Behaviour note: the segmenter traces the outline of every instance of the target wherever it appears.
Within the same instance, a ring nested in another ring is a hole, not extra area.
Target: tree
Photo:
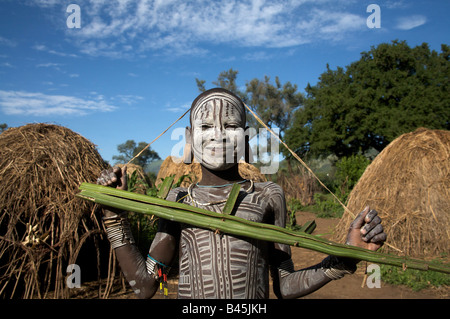
[[[7,129],[8,127],[9,126],[5,123],[1,123],[3,124],[0,124],[0,133],[1,133]]]
[[[239,90],[237,86],[236,81],[238,71],[231,68],[229,70],[220,72],[218,76],[217,81],[213,81],[212,83],[216,87],[220,87],[228,90],[232,92],[241,98],[245,100],[245,93]],[[196,78],[196,85],[200,92],[206,91],[205,82],[207,81]]]
[[[307,93],[304,106],[295,112],[292,126],[286,131],[285,140],[299,155],[309,154],[326,156],[333,154],[339,157],[347,156],[372,149],[380,151],[401,134],[412,131],[421,126],[433,129],[450,129],[450,88],[449,84],[450,72],[450,48],[446,45],[441,45],[441,53],[431,51],[426,43],[411,49],[404,41],[394,41],[390,43],[384,43],[372,48],[369,52],[362,52],[360,60],[352,63],[345,69],[340,67],[332,71],[327,64],[327,70],[320,76],[318,83],[314,86],[308,85],[305,89]]]
[[[216,87],[220,87],[228,90],[240,96],[243,93],[239,91],[237,87],[236,80],[238,72],[231,68],[227,71],[222,71],[219,75],[217,79],[217,81],[212,82]]]
[[[264,80],[254,79],[246,83],[246,102],[252,110],[257,113],[264,123],[271,127],[274,125],[279,128],[281,136],[291,124],[294,111],[302,105],[304,97],[302,93],[297,92],[297,85],[292,85],[289,81],[282,85],[277,75],[275,78],[275,86],[270,81],[270,77],[265,76]],[[251,126],[257,128],[261,126],[256,119],[249,115],[248,122]]]
[[[116,155],[111,158],[117,162],[115,163],[126,163],[139,153],[140,151],[146,147],[148,143],[144,142],[140,142],[137,146],[135,140],[127,140],[126,142],[118,145],[117,149],[121,155]],[[145,150],[135,159],[131,162],[134,164],[140,165],[141,167],[145,167],[145,165],[155,160],[159,160],[160,158],[156,151],[150,149],[150,147]]]
[[[297,85],[292,85],[289,81],[284,84],[281,83],[278,77],[275,78],[275,85],[270,82],[270,77],[266,76],[261,80],[255,78],[246,83],[246,91],[239,90],[236,81],[238,71],[231,68],[227,71],[222,71],[219,75],[216,81],[212,82],[215,86],[227,89],[239,96],[247,105],[261,117],[262,121],[270,127],[277,126],[280,130],[281,135],[291,123],[293,111],[301,105],[303,101],[303,94],[297,91]],[[261,126],[251,114],[247,114],[247,121],[249,126],[257,129]],[[196,79],[197,86],[200,92],[205,92],[205,81]]]

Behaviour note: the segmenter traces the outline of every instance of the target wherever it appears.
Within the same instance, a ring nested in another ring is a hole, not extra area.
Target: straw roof
[[[55,298],[63,298],[69,295],[65,281],[67,265],[81,262],[76,259],[82,254],[88,242],[94,259],[82,266],[84,275],[92,271],[97,274],[100,270],[100,247],[99,242],[103,235],[99,216],[93,205],[75,197],[81,182],[94,182],[102,170],[108,167],[101,157],[92,143],[78,134],[62,126],[46,124],[30,124],[23,126],[9,129],[0,135],[0,297],[5,298],[45,298],[52,290]]]
[[[393,246],[399,249],[405,254],[418,257],[436,257],[449,253],[450,229],[450,132],[443,130],[433,130],[421,128],[413,132],[402,135],[389,144],[374,160],[368,167],[349,196],[348,209],[356,214],[367,205],[377,210],[383,220],[383,224],[388,236],[388,242]],[[342,242],[345,238],[348,227],[354,218],[345,213],[337,227],[334,239]]]

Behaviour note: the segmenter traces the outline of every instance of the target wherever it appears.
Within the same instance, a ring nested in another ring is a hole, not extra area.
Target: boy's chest
[[[233,215],[253,222],[268,223],[273,222],[273,213],[267,203],[267,199],[264,193],[254,193],[248,194],[241,191],[236,202],[235,207],[231,213]],[[187,203],[198,207],[218,213],[222,213],[225,205],[226,197],[224,194],[208,192],[195,192],[194,204],[188,198]],[[201,205],[204,204],[208,204],[210,203],[217,203],[210,205]]]

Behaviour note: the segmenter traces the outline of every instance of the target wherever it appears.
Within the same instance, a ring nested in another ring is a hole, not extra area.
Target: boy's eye
[[[206,130],[211,128],[212,126],[213,125],[206,124],[202,124],[201,127],[202,130]]]

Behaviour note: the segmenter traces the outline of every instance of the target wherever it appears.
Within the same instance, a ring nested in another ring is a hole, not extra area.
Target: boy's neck
[[[202,185],[221,185],[230,183],[235,182],[242,181],[243,179],[239,173],[238,163],[230,168],[222,171],[211,170],[201,165],[202,174],[202,178],[199,184]]]

